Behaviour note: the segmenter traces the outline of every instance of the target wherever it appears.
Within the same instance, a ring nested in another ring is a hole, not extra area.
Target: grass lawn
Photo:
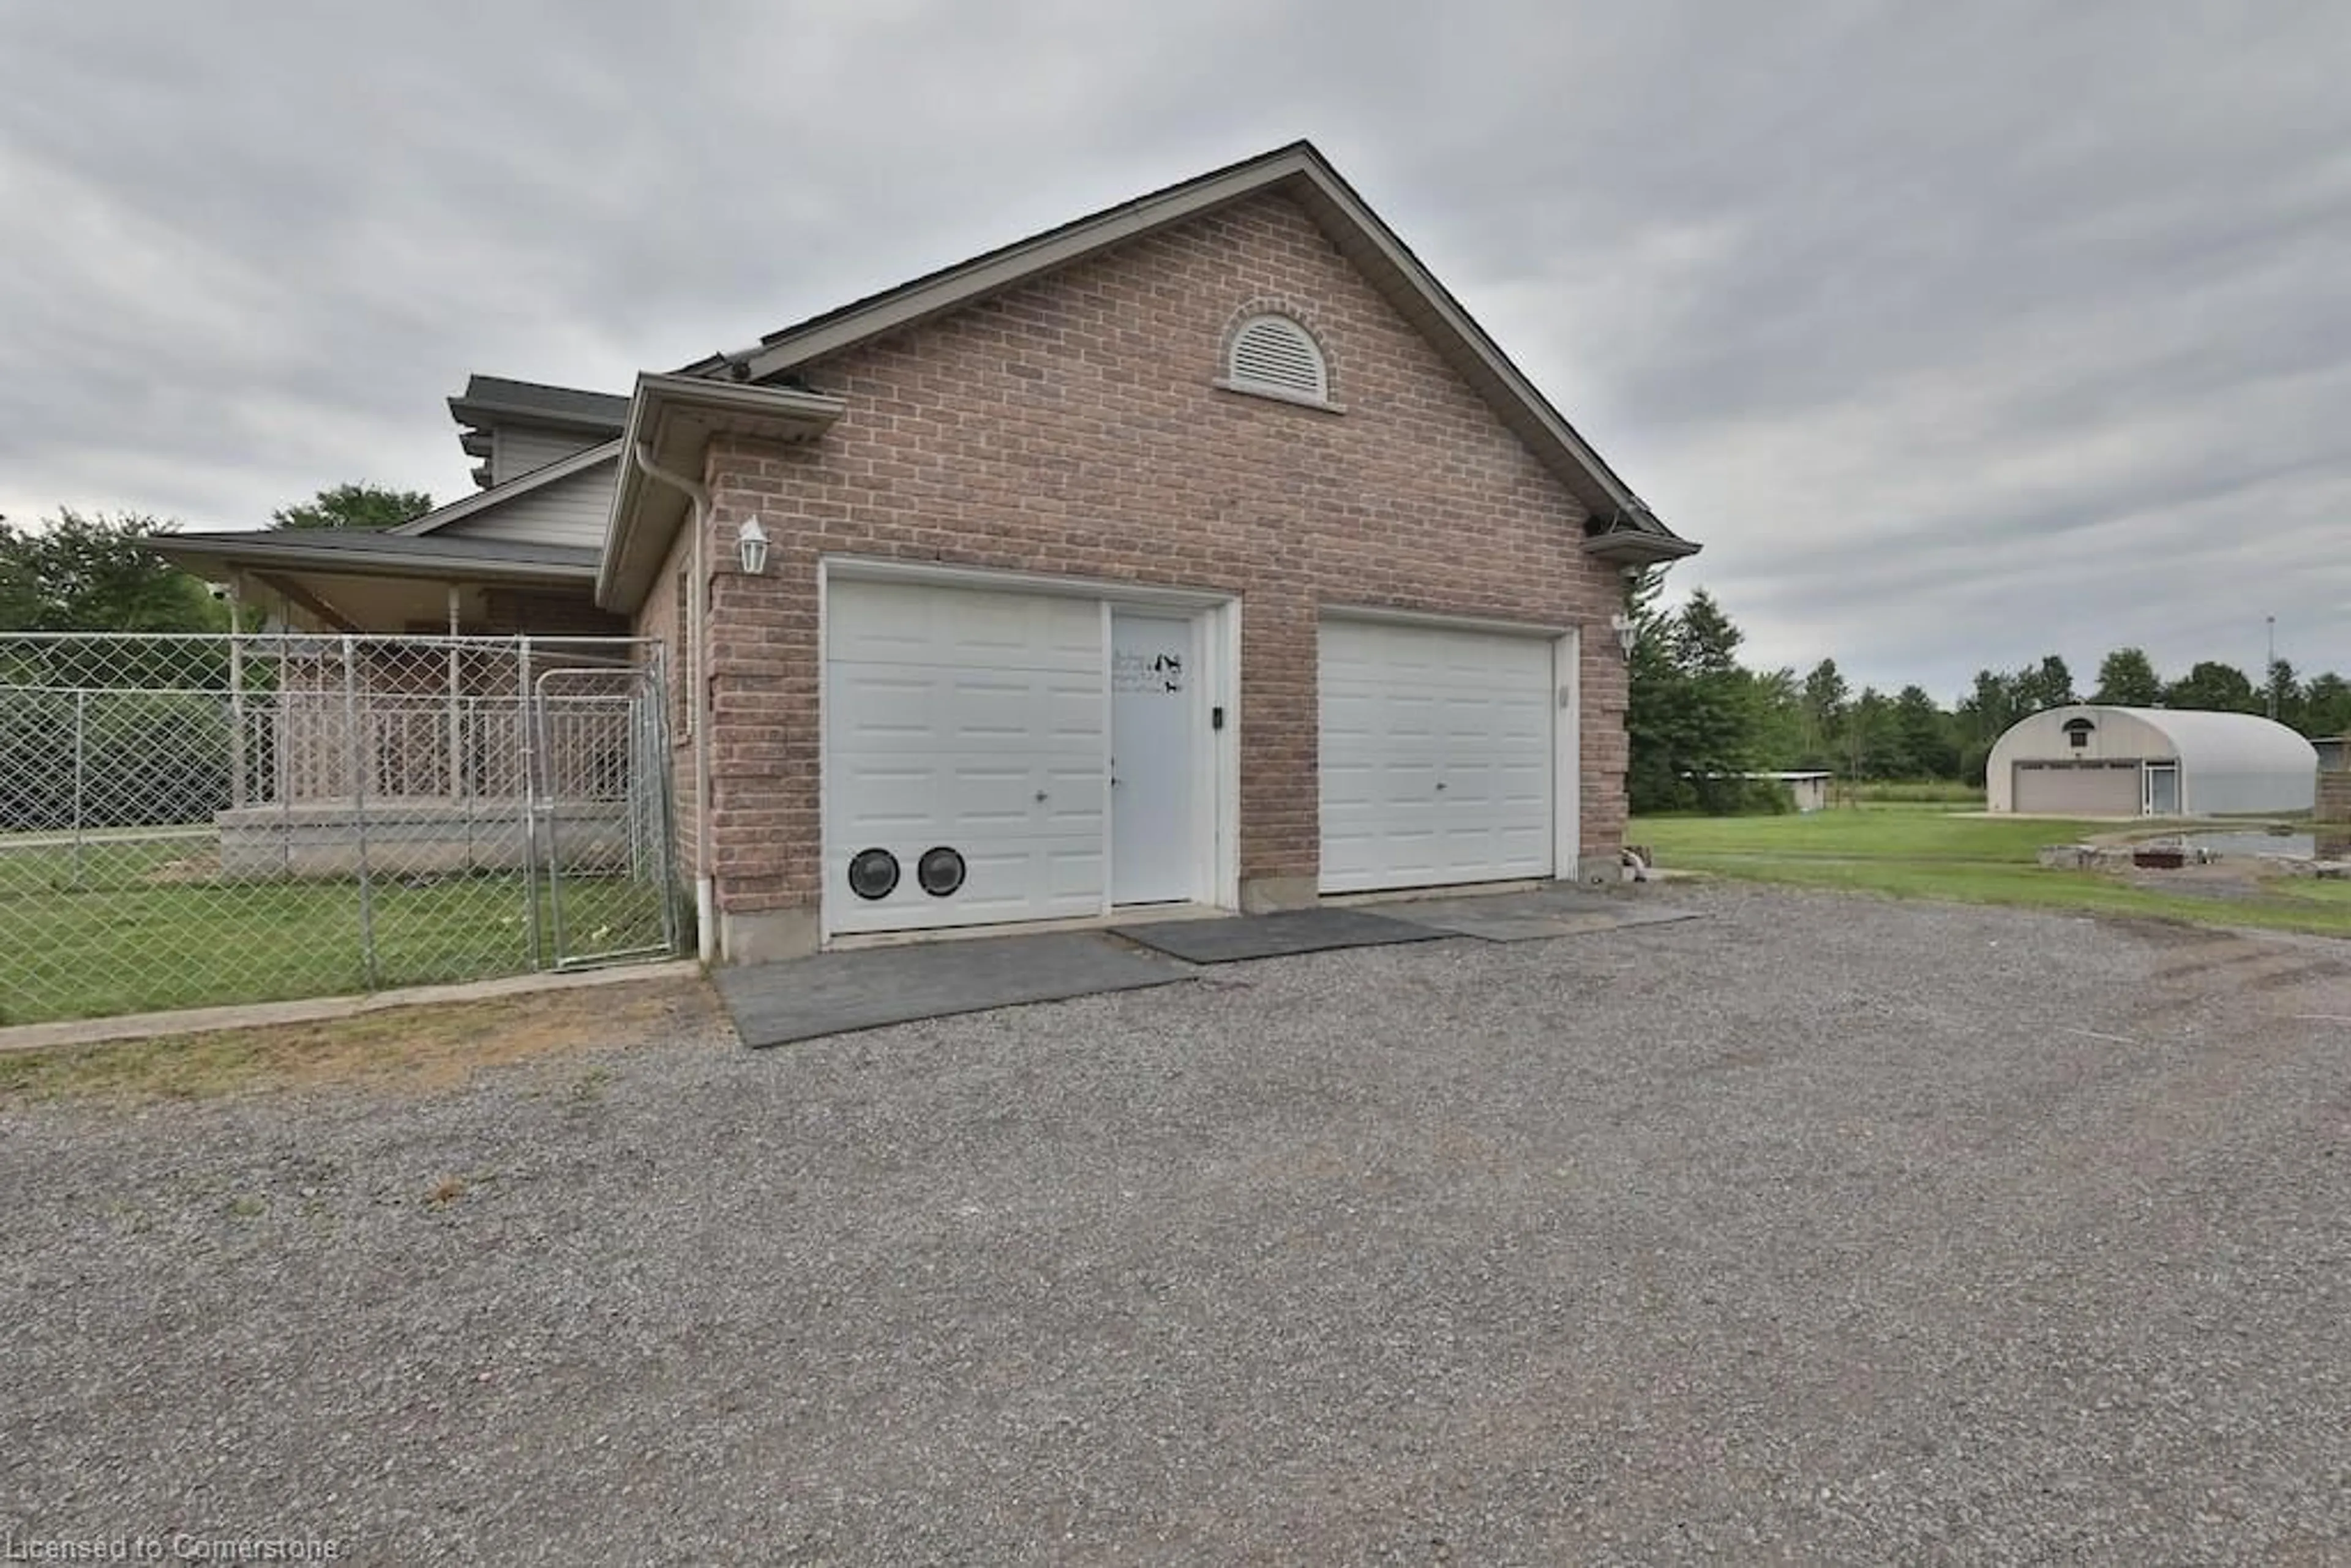
[[[1914,897],[2171,918],[2204,924],[2244,925],[2351,936],[2351,883],[2279,878],[2240,898],[2140,888],[2108,873],[2043,869],[2033,858],[2041,847],[2116,831],[2116,824],[1972,817],[1929,806],[1884,805],[1779,817],[1636,819],[1627,830],[1627,841],[1653,846],[1661,866],[1748,879]]]
[[[375,973],[369,975],[357,881],[225,881],[173,870],[192,851],[188,840],[92,844],[77,873],[69,848],[0,846],[0,1026],[222,1004],[287,999],[527,973],[531,969],[528,887],[519,872],[375,880],[371,889]],[[657,944],[662,913],[657,891],[647,883],[600,876],[566,882],[564,911],[569,950],[584,953]],[[543,956],[553,953],[552,915],[542,881],[538,915]]]
[[[41,1050],[0,1052],[0,1109],[84,1097],[132,1101],[210,1099],[227,1094],[333,1084],[364,1083],[428,1092],[463,1085],[481,1071],[619,1041],[659,1038],[705,1014],[711,999],[697,979],[626,980],[489,1001],[405,1007],[329,1019]],[[573,1082],[572,1092],[592,1092],[601,1071]]]

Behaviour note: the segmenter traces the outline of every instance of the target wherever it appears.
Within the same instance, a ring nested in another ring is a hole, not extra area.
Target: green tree
[[[2315,738],[2351,734],[2351,684],[2332,671],[2313,677],[2304,691],[2303,719],[2304,733]]]
[[[1626,725],[1629,747],[1627,787],[1633,810],[1646,812],[1687,809],[1729,810],[1743,802],[1749,788],[1741,774],[1753,768],[1756,703],[1750,677],[1735,661],[1741,634],[1711,596],[1699,590],[1677,613],[1659,610],[1656,575],[1645,574],[1628,587],[1627,606],[1639,632],[1630,661]]]
[[[1844,765],[1848,777],[1855,779],[1883,779],[1901,774],[1904,762],[1901,733],[1895,705],[1873,687],[1865,687],[1855,700],[1848,717]]]
[[[1959,750],[1951,737],[1949,717],[1923,688],[1914,685],[1904,687],[1894,699],[1892,719],[1899,772],[1917,779],[1941,779],[1954,777],[1959,765]]]
[[[384,529],[405,523],[432,509],[433,500],[428,493],[402,491],[364,483],[340,485],[319,492],[311,501],[281,507],[272,513],[273,525],[284,528],[327,528]]]
[[[1804,744],[1800,762],[1805,766],[1834,766],[1851,697],[1847,684],[1833,659],[1823,659],[1804,677],[1801,696],[1804,727]]]
[[[196,632],[225,629],[228,612],[204,584],[145,546],[146,539],[174,530],[177,525],[143,515],[89,513],[63,508],[47,525],[22,528],[0,518],[0,630],[50,632]]]
[[[2020,670],[2011,679],[2011,689],[2022,716],[2074,703],[2077,699],[2069,668],[2061,655],[2046,655],[2038,665]]]
[[[1635,629],[1635,639],[1627,656],[1627,793],[1629,809],[1638,813],[1687,809],[1690,793],[1677,773],[1674,757],[1681,679],[1671,651],[1672,617],[1661,608],[1662,574],[1651,569],[1626,579],[1625,611]]]
[[[2175,708],[2257,714],[2262,712],[2266,704],[2244,672],[2231,665],[2213,661],[2202,661],[2193,664],[2186,676],[2165,688],[2165,706]]]
[[[2096,691],[2091,700],[2099,703],[2127,706],[2149,707],[2159,704],[2163,696],[2163,685],[2145,651],[2136,647],[2126,647],[2110,652],[2100,664]]]
[[[1986,760],[1996,740],[2022,716],[2011,677],[1991,670],[1979,670],[1969,695],[1961,699],[1955,708],[1955,726],[1960,747],[1959,778],[1972,785],[1983,785]]]
[[[1704,589],[1695,591],[1674,621],[1672,634],[1673,652],[1677,665],[1688,674],[1726,676],[1738,672],[1736,653],[1744,638],[1717,601]]]
[[[2303,689],[2292,664],[2282,657],[2270,662],[2267,683],[2262,695],[2267,715],[2286,725],[2299,728],[2304,721],[2304,698]]]
[[[1757,767],[1775,769],[1792,768],[1804,765],[1811,747],[1808,739],[1809,724],[1797,675],[1792,668],[1749,673],[1747,682],[1751,717],[1752,751]]]

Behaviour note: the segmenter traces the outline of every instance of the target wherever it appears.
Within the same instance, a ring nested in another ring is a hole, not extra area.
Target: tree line
[[[2141,648],[2117,648],[2101,659],[2095,684],[2084,694],[2065,660],[2053,653],[2014,671],[1980,670],[1968,691],[1946,707],[1917,684],[1888,694],[1866,685],[1856,693],[1833,659],[1823,658],[1809,671],[1749,668],[1736,657],[1744,636],[1718,601],[1703,589],[1671,611],[1658,605],[1660,586],[1654,572],[1635,581],[1627,603],[1637,632],[1630,663],[1628,789],[1633,811],[1769,809],[1782,792],[1746,781],[1749,772],[1816,769],[1859,780],[1945,780],[1981,787],[1992,744],[2016,721],[2036,711],[2082,701],[2133,706],[2204,709],[2268,715],[2312,737],[2351,733],[2351,682],[2333,671],[2304,677],[2286,660],[2274,660],[2262,682],[2221,661],[2200,661],[2168,682]]]

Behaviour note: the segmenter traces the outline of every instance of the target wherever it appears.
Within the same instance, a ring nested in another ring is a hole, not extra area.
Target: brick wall
[[[705,473],[715,500],[711,695],[716,710],[713,820],[722,904],[732,912],[813,906],[820,890],[817,560],[828,552],[917,559],[1227,591],[1242,596],[1240,862],[1243,880],[1314,876],[1318,862],[1315,634],[1320,604],[1366,604],[1583,626],[1582,831],[1586,852],[1613,852],[1623,832],[1625,665],[1604,624],[1620,604],[1617,574],[1579,551],[1583,507],[1290,203],[1264,195],[805,370],[810,385],[847,398],[849,412],[820,443],[799,448],[714,437]],[[1238,312],[1267,299],[1283,301],[1317,333],[1330,361],[1334,413],[1213,389],[1222,345]],[[768,576],[747,579],[733,569],[735,528],[756,511],[775,540]]]

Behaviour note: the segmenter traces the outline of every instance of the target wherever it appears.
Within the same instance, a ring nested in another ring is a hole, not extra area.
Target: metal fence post
[[[357,852],[362,952],[366,988],[373,991],[379,985],[379,967],[374,937],[371,877],[366,821],[365,740],[360,722],[356,674],[356,641],[347,634],[342,640],[344,672],[345,713],[350,745],[352,824]]]
[[[289,738],[299,727],[291,722],[293,707],[289,633],[281,627],[277,646],[277,683],[271,704],[274,716],[271,733],[273,785],[279,810],[279,831],[277,836],[281,875],[290,880],[293,873],[291,809],[296,777],[293,744]]]
[[[650,826],[654,884],[659,893],[663,944],[665,954],[674,956],[681,946],[683,919],[674,864],[675,831],[671,774],[668,716],[667,646],[658,642],[652,646],[652,689],[642,693],[647,744],[644,778],[632,785],[645,792]]]
[[[543,967],[538,880],[537,824],[531,716],[531,640],[525,634],[517,639],[518,682],[516,731],[521,781],[525,910],[530,967],[534,971]]]
[[[447,619],[449,641],[446,657],[446,678],[448,700],[448,738],[447,768],[448,795],[455,801],[467,794],[461,782],[463,742],[461,611],[460,590],[454,582],[447,590]]]
[[[232,596],[229,604],[230,622],[228,682],[231,725],[230,752],[232,808],[246,807],[248,794],[241,620],[237,601]]]
[[[86,715],[88,692],[78,689],[75,693],[75,715],[72,783],[72,825],[73,831],[72,886],[78,892],[84,884],[84,829],[86,782]]]

